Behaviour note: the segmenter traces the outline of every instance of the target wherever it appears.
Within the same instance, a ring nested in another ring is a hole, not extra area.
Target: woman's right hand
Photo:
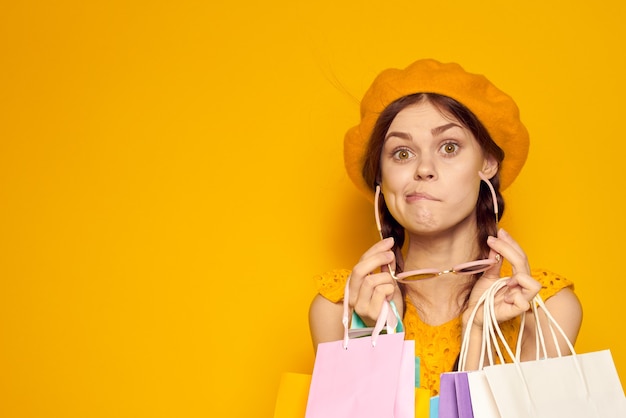
[[[397,283],[391,276],[388,265],[395,271],[395,255],[393,251],[394,239],[390,237],[378,242],[366,251],[352,270],[349,289],[349,305],[363,321],[368,326],[374,326],[382,308],[383,302],[394,300],[398,308],[402,310],[402,299],[400,290]]]

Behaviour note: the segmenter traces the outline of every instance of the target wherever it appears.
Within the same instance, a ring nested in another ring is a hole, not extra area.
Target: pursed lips
[[[407,202],[420,201],[428,200],[433,201],[438,201],[440,200],[426,193],[411,193],[406,196],[406,198]]]

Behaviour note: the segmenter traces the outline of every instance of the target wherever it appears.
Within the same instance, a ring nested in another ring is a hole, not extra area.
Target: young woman
[[[499,190],[510,185],[524,165],[528,148],[528,133],[519,118],[519,113],[514,101],[482,76],[468,73],[456,64],[444,64],[431,60],[419,60],[403,70],[386,70],[377,77],[361,102],[361,123],[347,132],[345,140],[345,160],[348,173],[357,187],[377,202],[384,238],[365,252],[351,270],[335,270],[319,277],[319,290],[310,307],[310,326],[314,347],[321,342],[339,340],[343,337],[342,304],[345,282],[350,277],[349,304],[353,312],[353,325],[370,326],[376,321],[385,300],[392,302],[401,319],[406,338],[416,340],[416,355],[420,362],[419,386],[438,394],[440,372],[452,371],[460,350],[462,333],[470,326],[469,368],[477,368],[482,334],[482,318],[479,314],[469,323],[469,315],[477,300],[494,281],[502,277],[510,277],[497,298],[497,318],[511,347],[516,345],[520,315],[533,316],[529,303],[538,292],[572,342],[576,339],[582,320],[582,311],[571,282],[545,270],[531,269],[524,251],[508,233],[496,226],[505,206]],[[522,341],[522,359],[535,359],[535,337],[534,320],[528,317]],[[561,352],[569,353],[566,343],[559,340]],[[557,354],[553,344],[548,353]]]

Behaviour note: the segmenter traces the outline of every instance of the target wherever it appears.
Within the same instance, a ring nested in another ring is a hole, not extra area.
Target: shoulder
[[[315,277],[316,284],[318,293],[332,302],[336,303],[343,300],[344,291],[347,280],[352,272],[346,269],[335,269],[319,275]]]
[[[573,282],[558,274],[548,271],[539,269],[532,271],[532,276],[543,285],[538,295],[545,301],[546,307],[550,313],[552,318],[560,327],[566,335],[571,344],[575,344],[582,323],[583,311],[581,304],[573,289]],[[549,356],[554,356],[558,354],[551,339],[546,339],[546,345],[548,350]],[[539,315],[539,319],[542,329],[551,329],[546,315]],[[569,353],[569,348],[560,336],[558,337],[560,350],[565,353]],[[536,354],[535,350],[536,342],[530,348],[535,351],[526,354],[528,359],[532,359]],[[534,333],[535,328],[534,323],[529,321],[529,331]],[[530,340],[534,341],[531,337]]]
[[[324,342],[338,340],[343,337],[344,328],[341,320],[343,313],[343,301],[345,285],[352,271],[343,269],[337,269],[321,274],[315,277],[318,292],[315,296],[309,308],[309,326],[315,350],[320,342]]]

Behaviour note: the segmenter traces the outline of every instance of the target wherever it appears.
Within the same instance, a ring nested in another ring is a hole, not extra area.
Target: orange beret
[[[388,69],[379,74],[363,97],[360,108],[361,122],[347,131],[344,141],[344,160],[347,173],[358,189],[371,199],[373,195],[372,187],[366,184],[362,176],[362,170],[367,144],[378,116],[389,104],[404,96],[417,93],[435,93],[453,98],[471,110],[483,124],[492,138],[505,153],[505,157],[499,170],[502,190],[509,186],[520,172],[526,160],[529,147],[529,135],[519,116],[519,110],[512,98],[500,90],[482,75],[469,73],[456,63],[441,63],[431,59],[423,59],[413,63],[405,69]]]

